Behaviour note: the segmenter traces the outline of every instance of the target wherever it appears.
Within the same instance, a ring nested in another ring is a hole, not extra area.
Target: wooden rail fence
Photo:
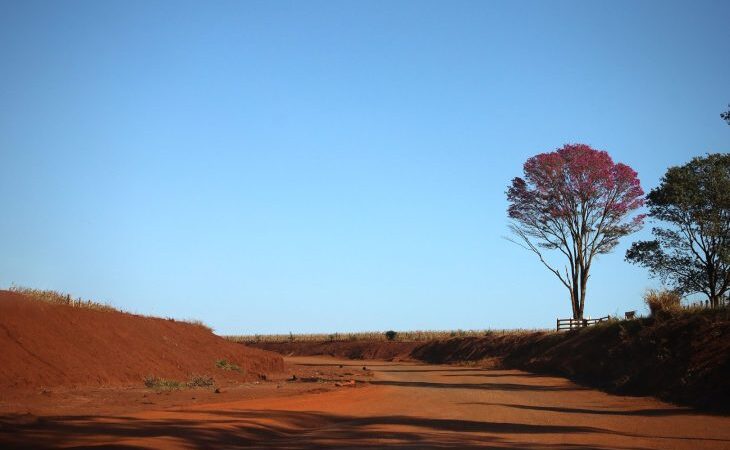
[[[597,324],[598,323],[609,320],[610,316],[606,316],[601,318],[595,319],[557,319],[557,329],[558,331],[578,329]]]

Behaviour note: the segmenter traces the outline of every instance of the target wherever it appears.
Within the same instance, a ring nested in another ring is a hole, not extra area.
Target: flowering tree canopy
[[[643,205],[643,192],[636,172],[627,165],[613,162],[607,152],[596,150],[585,144],[568,144],[553,152],[539,154],[528,159],[524,165],[524,178],[515,177],[507,191],[507,196],[509,203],[508,214],[511,220],[510,228],[517,237],[513,241],[535,253],[546,267],[557,276],[570,293],[574,319],[582,319],[584,307],[587,282],[592,261],[596,255],[610,252],[618,243],[620,238],[637,230],[643,225],[644,214],[629,218],[632,212]],[[548,263],[543,255],[543,250],[558,250],[567,258],[568,264],[561,270]]]

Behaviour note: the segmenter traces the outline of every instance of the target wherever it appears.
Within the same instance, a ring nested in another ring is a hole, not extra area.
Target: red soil
[[[118,397],[106,395],[98,399],[103,403],[91,411],[84,405],[55,401],[55,392],[43,413],[0,414],[0,448],[86,448],[227,449],[231,448],[308,450],[321,449],[496,449],[573,450],[730,449],[730,416],[701,414],[691,409],[675,407],[650,398],[614,396],[576,385],[562,378],[479,366],[465,367],[362,360],[358,362],[309,357],[288,359],[291,367],[300,376],[298,381],[282,382],[284,395],[243,398],[232,390],[200,399],[200,390],[179,391],[177,406],[169,407],[147,401],[166,396],[137,394],[143,402],[132,410],[117,410]],[[361,380],[356,387],[337,387],[333,382],[304,382],[304,376],[319,373],[335,378],[355,376]],[[248,383],[251,393],[274,383]],[[295,387],[311,389],[307,394]]]
[[[663,317],[612,322],[574,332],[534,332],[499,334],[422,342],[398,342],[366,341],[257,343],[253,346],[287,355],[310,356],[323,355],[356,359],[411,360],[440,364],[449,363],[478,362],[485,359],[497,359],[506,367],[568,377],[583,384],[622,394],[655,396],[665,400],[712,410],[730,412],[730,308],[682,313]]]
[[[42,302],[9,291],[0,291],[0,397],[11,391],[61,386],[141,386],[143,378],[149,375],[182,381],[187,381],[192,374],[212,376],[217,381],[246,381],[285,370],[281,355],[227,341],[201,326],[171,320],[146,317],[115,311],[100,311]],[[222,358],[240,367],[240,371],[217,369],[215,363]]]
[[[254,347],[275,352],[287,356],[328,356],[352,359],[364,359],[394,361],[415,359],[410,354],[423,346],[424,342],[376,341],[333,341],[329,342],[296,341],[292,342],[262,342],[249,344]]]

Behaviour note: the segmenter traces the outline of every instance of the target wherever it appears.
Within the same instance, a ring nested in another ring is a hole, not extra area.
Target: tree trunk
[[[716,271],[713,263],[710,261],[707,268],[709,285],[709,294],[710,306],[713,308],[717,308],[719,305],[719,296],[716,289]]]
[[[572,309],[573,313],[573,319],[579,320],[583,319],[587,282],[588,280],[588,270],[584,269],[579,274],[577,270],[572,279],[572,284],[570,288]]]
[[[720,303],[720,295],[717,295],[713,289],[712,295],[709,297],[710,303],[711,308],[718,308]]]
[[[585,302],[587,282],[588,280],[588,267],[582,269],[580,276],[580,296],[579,311],[581,320],[583,317]]]
[[[583,313],[581,305],[579,288],[577,284],[574,284],[571,288],[571,302],[573,314],[573,319],[580,320],[583,318]]]

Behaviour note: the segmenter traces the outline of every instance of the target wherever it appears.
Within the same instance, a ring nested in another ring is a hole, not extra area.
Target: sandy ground
[[[297,382],[273,381],[229,389],[219,394],[191,390],[169,394],[154,394],[143,390],[115,391],[115,395],[86,395],[86,402],[78,401],[71,392],[39,393],[25,401],[0,399],[0,448],[84,447],[127,448],[283,448],[287,449],[358,448],[436,449],[444,448],[625,449],[730,449],[730,417],[703,414],[648,398],[615,396],[578,386],[564,379],[511,370],[374,361],[356,362],[313,357],[287,358],[292,372],[301,374]],[[359,379],[358,387],[334,386],[346,379]],[[300,380],[308,376],[322,378],[318,382]]]

